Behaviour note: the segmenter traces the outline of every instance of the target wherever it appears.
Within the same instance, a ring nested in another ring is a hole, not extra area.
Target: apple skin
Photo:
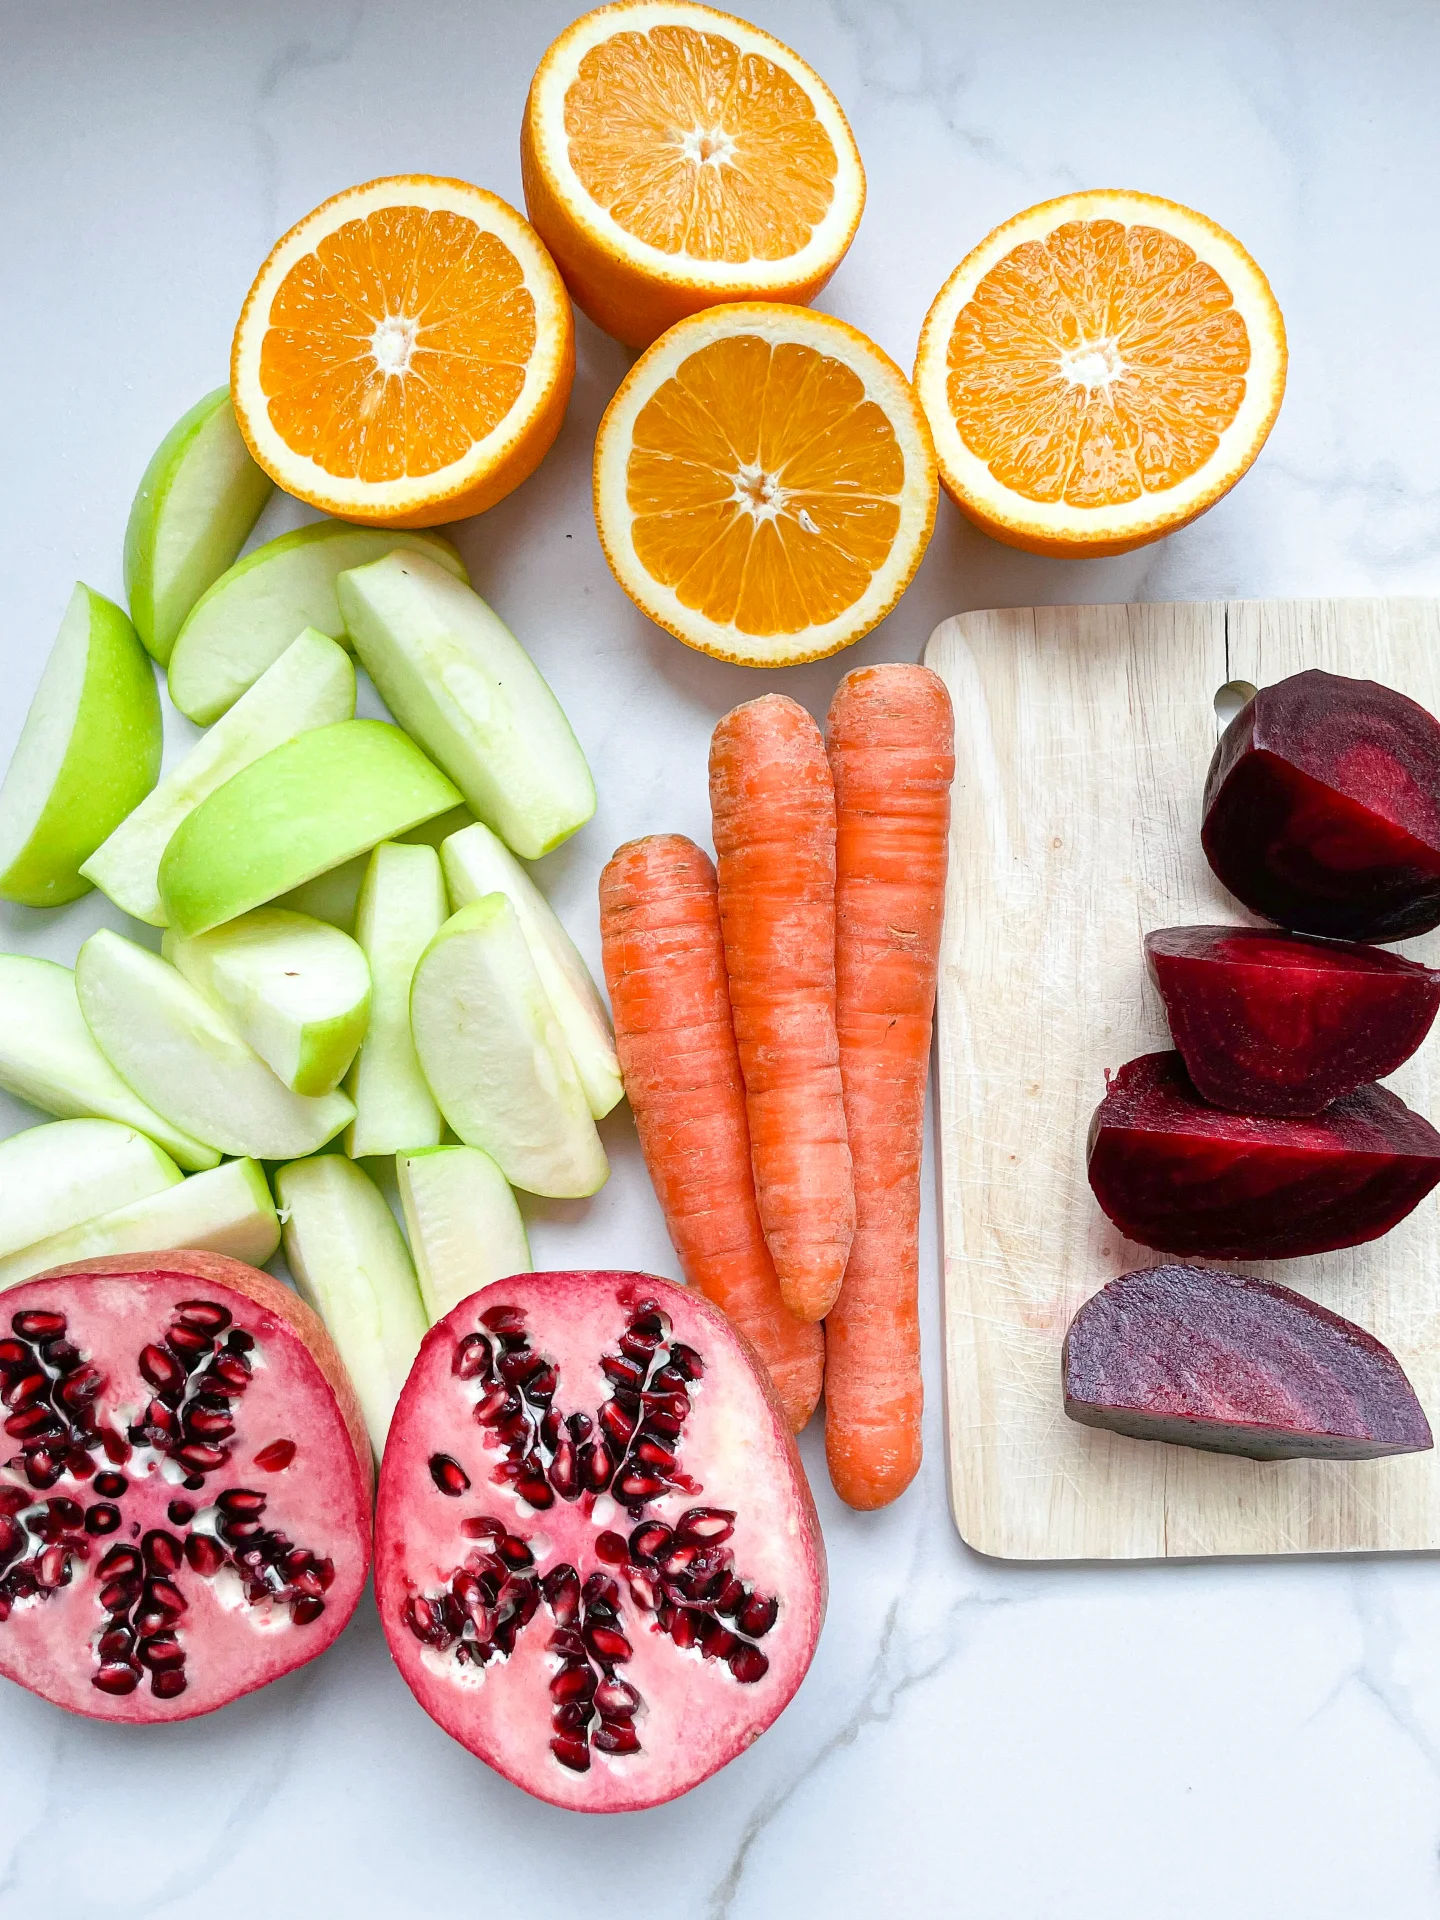
[[[375,720],[352,720],[304,733],[247,766],[188,815],[171,840],[160,865],[160,891],[169,924],[182,937],[206,932],[458,804],[459,793],[398,728]]]
[[[167,665],[182,623],[200,596],[233,564],[273,490],[273,482],[252,459],[236,421],[227,384],[205,396],[170,429],[149,462],[132,505],[124,540],[124,581],[132,619],[144,647],[162,667]]]
[[[0,1142],[0,1258],[99,1216],[153,1196],[184,1179],[172,1158],[136,1129],[103,1119],[67,1119],[28,1128]]]
[[[176,707],[199,725],[208,725],[227,711],[307,626],[343,642],[347,633],[334,586],[341,571],[376,560],[398,548],[425,555],[445,573],[467,581],[464,563],[448,540],[435,533],[358,527],[330,519],[302,527],[260,546],[225,572],[193,606],[178,636],[169,662],[169,692]]]
[[[493,1157],[475,1146],[449,1145],[396,1154],[397,1181],[422,1299],[431,1324],[442,1318],[470,1294],[498,1279],[532,1270],[532,1259],[524,1222],[512,1191]]]
[[[156,784],[162,752],[161,710],[153,669],[126,614],[115,604],[81,583],[76,585],[0,792],[0,896],[33,907],[59,906],[92,890],[79,869]]]
[[[344,1142],[352,1159],[438,1145],[444,1133],[442,1117],[422,1073],[410,1029],[410,997],[415,965],[448,916],[439,856],[431,846],[385,842],[370,854],[355,921],[355,934],[370,967],[372,991],[369,1028],[346,1084],[357,1111]]]

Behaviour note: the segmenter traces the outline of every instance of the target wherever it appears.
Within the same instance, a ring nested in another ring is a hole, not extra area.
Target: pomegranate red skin
[[[1066,1414],[1074,1421],[1131,1436],[1269,1460],[1308,1458],[1358,1460],[1432,1449],[1433,1438],[1423,1410],[1394,1354],[1363,1329],[1285,1287],[1249,1277],[1176,1264],[1127,1273],[1110,1282],[1079,1309],[1066,1332],[1062,1363]]]
[[[729,1321],[703,1297],[658,1276],[632,1271],[528,1273],[494,1283],[463,1301],[430,1330],[398,1402],[381,1466],[376,1523],[375,1593],[391,1654],[422,1707],[454,1738],[523,1790],[563,1808],[594,1813],[635,1811],[673,1799],[717,1772],[768,1728],[794,1695],[811,1663],[824,1615],[828,1574],[818,1519],[784,1410],[757,1356]],[[596,1541],[635,1538],[639,1525],[608,1494],[555,1502],[539,1512],[493,1475],[504,1457],[472,1415],[477,1388],[456,1381],[456,1349],[498,1305],[520,1307],[534,1348],[557,1366],[554,1408],[594,1415],[613,1388],[598,1366],[602,1352],[613,1356],[628,1319],[651,1302],[668,1323],[667,1337],[698,1353],[705,1369],[676,1449],[679,1466],[701,1484],[645,1503],[640,1523],[667,1526],[700,1507],[734,1514],[733,1535],[725,1542],[761,1614],[750,1635],[769,1667],[754,1684],[741,1684],[722,1661],[680,1649],[626,1590],[627,1569],[596,1553]],[[507,1658],[457,1675],[453,1654],[422,1645],[406,1618],[407,1605],[442,1588],[475,1540],[461,1537],[461,1524],[484,1525],[488,1516],[535,1546],[535,1578],[562,1566],[614,1577],[621,1592],[618,1625],[633,1651],[613,1673],[642,1697],[634,1722],[640,1751],[611,1757],[596,1750],[583,1773],[562,1766],[551,1751],[553,1694],[564,1659],[547,1648],[559,1622],[543,1600]]]
[[[93,1403],[97,1423],[124,1439],[126,1409],[143,1406],[152,1389],[137,1364],[144,1345],[163,1345],[175,1305],[186,1300],[211,1303],[231,1314],[229,1328],[251,1336],[252,1378],[238,1398],[229,1461],[203,1475],[201,1488],[185,1487],[151,1448],[131,1448],[122,1462],[98,1448],[90,1474],[66,1473],[39,1489],[14,1462],[0,1463],[0,1510],[24,1497],[34,1510],[56,1500],[116,1506],[121,1521],[104,1535],[71,1529],[73,1575],[57,1592],[13,1606],[0,1625],[0,1673],[68,1710],[92,1718],[136,1724],[166,1723],[207,1713],[307,1663],[334,1642],[355,1610],[370,1568],[373,1459],[356,1395],[319,1315],[271,1276],[228,1257],[192,1249],[105,1257],[56,1268],[0,1293],[0,1339],[14,1339],[14,1318],[32,1310],[64,1312],[68,1339],[107,1376]],[[98,1564],[116,1546],[138,1548],[155,1531],[181,1542],[204,1528],[174,1521],[170,1504],[181,1498],[202,1514],[235,1488],[263,1494],[260,1525],[267,1536],[284,1527],[290,1545],[310,1553],[306,1584],[317,1587],[316,1566],[330,1569],[312,1618],[299,1625],[268,1602],[248,1607],[235,1582],[227,1587],[183,1560],[170,1578],[186,1607],[168,1627],[185,1656],[185,1690],[161,1698],[145,1683],[119,1695],[96,1688],[97,1639],[108,1619],[99,1602]],[[96,1483],[108,1471],[126,1481],[125,1491],[102,1501]]]
[[[1161,929],[1146,935],[1144,946],[1150,973],[1161,996],[1173,1038],[1195,1088],[1206,1101],[1236,1113],[1286,1117],[1318,1115],[1332,1101],[1396,1070],[1424,1041],[1440,1008],[1440,973],[1373,947],[1247,928],[1204,926]]]
[[[1224,731],[1215,751],[1205,784],[1202,846],[1218,879],[1253,912],[1293,930],[1352,940],[1389,942],[1425,932],[1440,924],[1440,725],[1423,707],[1379,683],[1310,670],[1260,690]]]
[[[1203,1102],[1189,1080],[1178,1052],[1156,1052],[1131,1060],[1114,1075],[1091,1123],[1087,1154],[1091,1188],[1104,1213],[1129,1239],[1161,1251],[1226,1259],[1277,1259],[1319,1253],[1374,1240],[1398,1223],[1440,1182],[1440,1134],[1388,1090],[1374,1085],[1342,1097],[1315,1118],[1280,1120],[1226,1113]]]

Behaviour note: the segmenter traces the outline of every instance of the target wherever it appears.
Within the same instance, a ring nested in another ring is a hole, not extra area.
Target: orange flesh
[[[784,69],[720,36],[676,25],[618,34],[587,51],[565,96],[565,124],[571,165],[584,188],[625,232],[667,254],[726,263],[783,259],[801,251],[830,208],[837,165],[835,149],[806,92]]]
[[[905,461],[893,427],[851,367],[808,346],[734,334],[691,354],[645,404],[636,419],[626,471],[635,556],[656,581],[674,589],[683,606],[751,635],[791,634],[831,620],[859,600],[888,556],[899,527]]]
[[[1210,460],[1243,401],[1250,352],[1248,332],[1225,281],[1184,242],[1157,228],[1097,220],[1064,223],[1043,240],[1020,244],[985,275],[957,317],[948,348],[947,397],[961,438],[998,481],[1028,499],[1083,508],[1110,507],[1176,486]]]
[[[274,296],[261,349],[260,380],[272,425],[289,448],[336,477],[374,483],[433,474],[462,458],[503,420],[523,388],[537,333],[535,303],[514,253],[496,236],[450,210],[397,205],[345,223],[292,266]]]

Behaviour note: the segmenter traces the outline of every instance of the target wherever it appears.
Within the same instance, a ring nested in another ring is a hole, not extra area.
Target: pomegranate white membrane
[[[211,1711],[309,1661],[333,1643],[355,1608],[369,1568],[371,1458],[352,1389],[319,1317],[270,1276],[224,1256],[189,1251],[105,1258],[37,1277],[0,1293],[0,1398],[10,1456],[0,1464],[0,1673],[74,1713],[122,1722],[164,1722]]]
[[[400,1398],[383,1457],[377,1514],[376,1593],[392,1655],[422,1707],[451,1735],[524,1790],[562,1807],[602,1813],[643,1809],[687,1792],[764,1733],[796,1692],[814,1653],[825,1609],[826,1563],[816,1514],[787,1422],[760,1366],[730,1323],[707,1301],[655,1275],[624,1272],[555,1272],[512,1276],[466,1298],[430,1330]]]

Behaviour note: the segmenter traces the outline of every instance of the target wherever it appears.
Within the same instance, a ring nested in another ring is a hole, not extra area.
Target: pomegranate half
[[[640,1272],[548,1272],[503,1279],[465,1300],[431,1329],[400,1398],[382,1461],[377,1519],[376,1595],[393,1658],[421,1705],[452,1736],[524,1790],[562,1807],[602,1813],[643,1809],[684,1793],[734,1758],[772,1723],[798,1689],[815,1650],[825,1608],[826,1565],[817,1519],[786,1417],[754,1354],[714,1306],[671,1282]]]
[[[231,1258],[187,1251],[102,1258],[27,1280],[0,1297],[0,1398],[12,1454],[0,1467],[0,1673],[68,1710],[114,1722],[164,1722],[208,1712],[306,1663],[330,1645],[350,1618],[365,1583],[370,1553],[370,1452],[349,1380],[319,1318],[278,1281]]]

